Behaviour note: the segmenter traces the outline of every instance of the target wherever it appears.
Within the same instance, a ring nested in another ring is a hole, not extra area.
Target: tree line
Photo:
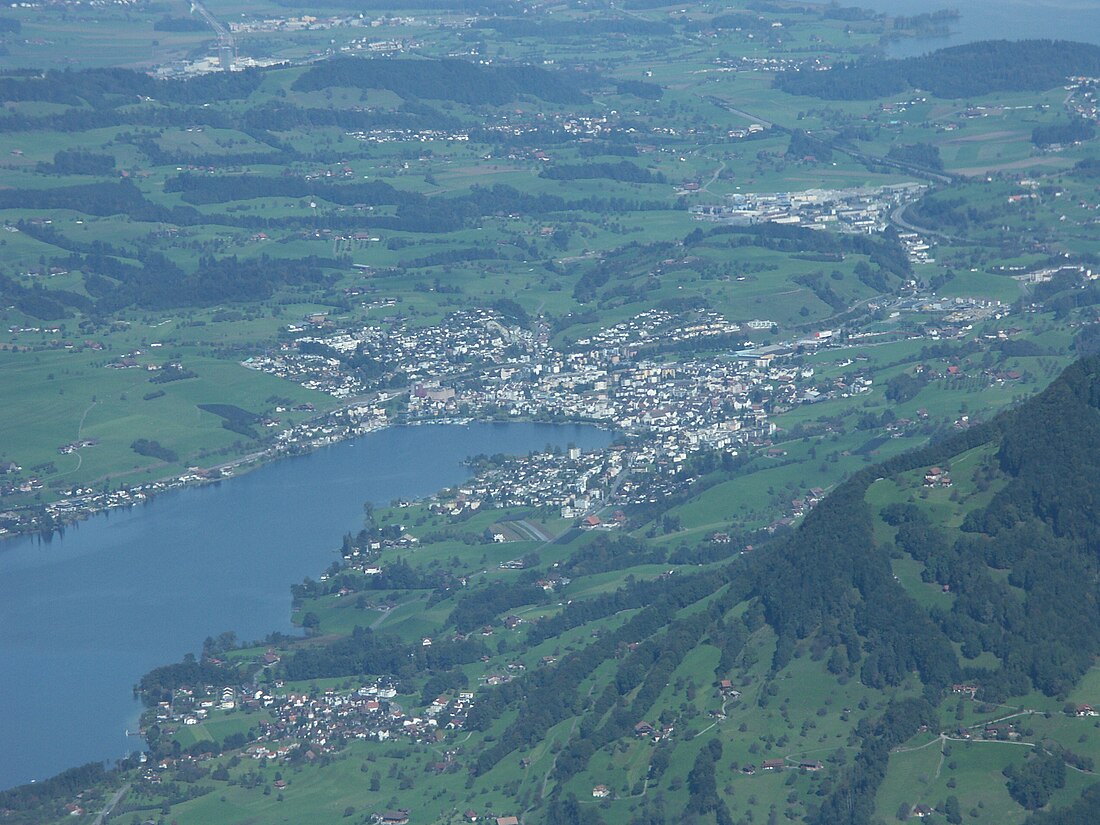
[[[621,161],[617,163],[592,163],[573,165],[555,165],[542,170],[540,177],[556,180],[606,179],[629,183],[660,184],[668,182],[663,174],[652,172],[628,161]]]
[[[500,105],[510,102],[520,95],[531,95],[549,103],[578,104],[588,102],[588,97],[560,73],[533,66],[520,65],[504,66],[489,66],[456,59],[368,59],[347,57],[332,59],[314,64],[293,83],[292,90],[313,92],[336,86],[358,88],[385,89],[405,98],[444,100],[471,105]]]

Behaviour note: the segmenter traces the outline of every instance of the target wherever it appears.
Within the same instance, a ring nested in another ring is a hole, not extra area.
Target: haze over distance
[[[980,825],[1094,825],[1035,813],[1100,801],[1100,294],[1100,44],[1017,37],[1098,37],[1100,4],[906,2],[809,4],[769,0],[664,5],[667,0],[315,0],[215,0],[220,37],[186,0],[27,0],[0,12],[0,661],[0,822],[369,825],[761,825],[873,825],[895,821]]]
[[[979,40],[1036,38],[1063,39],[1100,44],[1100,3],[1095,0],[958,0],[862,0],[858,5],[893,15],[913,15],[947,9],[959,10],[960,18],[947,23],[951,33],[944,37],[902,39],[888,46],[886,50],[892,58],[923,54],[936,49]]]

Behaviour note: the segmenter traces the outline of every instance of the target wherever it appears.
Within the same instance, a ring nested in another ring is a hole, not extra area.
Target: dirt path
[[[940,757],[933,778],[937,779],[940,777],[946,756],[946,737],[941,734],[940,741],[941,742]]]
[[[726,164],[724,160],[721,160],[718,168],[707,182],[701,186],[700,191],[706,192],[709,191],[709,186],[716,182],[722,172],[726,169]]]
[[[726,708],[728,703],[732,700],[731,697],[724,697],[719,713],[722,718],[718,718],[705,728],[701,730],[692,737],[694,739],[699,737],[716,726],[723,720],[726,715]]]
[[[513,527],[517,530],[527,534],[531,539],[547,543],[551,542],[555,539],[542,529],[542,528],[526,519],[502,522],[502,524],[508,525]]]
[[[561,751],[560,749],[555,755],[549,767],[543,777],[537,800],[525,809],[518,817],[521,823],[526,815],[534,810],[547,796],[547,787],[550,781],[551,775],[554,771]],[[575,716],[567,734],[564,739],[563,749],[573,736],[580,721],[580,716]],[[595,687],[595,682],[590,687],[586,695],[586,699],[590,699]],[[552,747],[554,743],[552,742],[547,745],[548,748]]]
[[[909,748],[898,748],[891,752],[895,753],[909,753],[919,751],[924,749],[943,740],[943,736],[942,734],[936,739],[931,740],[923,745]]]
[[[96,405],[97,401],[92,401],[90,405],[85,410],[78,425],[77,435],[77,439],[80,439],[82,434],[82,430],[88,414]]]

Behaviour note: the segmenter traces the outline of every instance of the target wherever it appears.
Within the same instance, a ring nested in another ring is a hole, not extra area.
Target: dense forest
[[[835,652],[829,670],[857,673],[870,686],[896,684],[912,670],[920,672],[927,700],[937,703],[948,682],[961,676],[978,683],[980,698],[997,703],[1033,690],[1063,698],[1100,653],[1100,616],[1094,584],[1100,564],[1095,548],[1100,531],[1100,508],[1100,359],[1090,358],[1073,365],[1040,396],[991,422],[856,475],[815,510],[782,552],[771,555],[758,585],[768,618],[780,634],[775,664],[782,667],[796,640],[824,633]],[[914,505],[891,504],[881,517],[898,527],[895,547],[875,544],[871,534],[872,515],[863,494],[873,480],[948,461],[953,456],[989,441],[999,445],[994,469],[1009,479],[987,507],[972,511],[960,531],[954,533],[932,523]],[[887,752],[881,745],[901,741],[883,732],[886,742],[867,736],[844,792],[823,806],[814,823],[867,822],[877,786],[885,774]],[[918,607],[891,575],[889,553],[899,550],[923,563],[926,580],[949,587],[956,598],[949,613],[929,613]],[[1009,793],[1027,808],[1041,807],[1059,781],[1048,756],[1040,755],[1009,777]],[[965,661],[991,651],[1000,663],[996,669],[957,664],[950,643],[960,644]],[[911,734],[916,728],[908,722],[900,727]],[[1007,584],[996,572],[1007,572]]]
[[[797,129],[792,132],[786,155],[791,158],[797,159],[810,158],[819,162],[826,163],[832,160],[833,152],[832,148],[827,142],[809,135],[805,130]]]
[[[896,144],[890,147],[887,154],[889,159],[935,171],[942,171],[944,167],[938,146],[926,143],[917,143],[913,144]]]
[[[53,163],[39,163],[36,167],[37,171],[49,174],[70,175],[76,174],[101,176],[110,175],[115,172],[116,158],[112,155],[105,153],[98,153],[75,149],[65,149],[55,152]]]
[[[178,461],[178,454],[174,451],[165,447],[155,440],[145,439],[136,439],[130,446],[137,454],[156,458],[169,463]]]
[[[154,23],[154,31],[175,32],[196,32],[209,31],[209,27],[201,18],[178,17],[174,17],[166,15]]]
[[[77,794],[92,786],[110,779],[108,772],[102,763],[94,762],[72,768],[44,781],[20,786],[9,790],[0,791],[0,810],[5,811],[5,817],[16,817],[25,812],[32,814],[44,807],[50,809],[54,816],[64,816],[64,804]]]
[[[551,103],[585,103],[588,97],[560,74],[532,66],[485,66],[461,60],[376,60],[349,58],[337,58],[313,65],[292,85],[295,91],[315,91],[336,86],[383,89],[391,91],[402,97],[452,101],[471,105],[508,103],[520,95],[530,95]]]
[[[616,83],[616,92],[621,95],[629,95],[648,100],[659,100],[663,98],[664,91],[660,85],[641,81],[635,81],[627,80]]]
[[[460,665],[476,661],[488,651],[480,640],[441,641],[426,649],[419,644],[406,645],[395,636],[373,632],[369,629],[357,628],[352,635],[326,646],[313,647],[300,650],[285,662],[284,671],[289,679],[310,679],[346,676],[365,673],[388,673],[400,677],[407,677],[427,671],[448,671]]]
[[[622,161],[618,163],[593,163],[577,165],[563,165],[550,167],[540,172],[541,177],[556,180],[606,179],[632,183],[666,183],[665,177],[659,173],[655,174],[628,161]]]
[[[1096,125],[1079,117],[1068,122],[1034,127],[1032,134],[1032,142],[1037,146],[1044,147],[1056,144],[1069,144],[1089,140],[1096,136]]]
[[[1096,813],[1100,808],[1100,785],[1093,785],[1086,789],[1080,798],[1073,804],[1067,807],[1050,812],[1040,812],[1033,815],[1027,820],[1026,825],[1092,825],[1096,820]]]
[[[1062,41],[1041,40],[1001,41],[978,42],[946,48],[925,56],[889,60],[875,59],[839,64],[827,72],[787,72],[776,75],[775,86],[786,93],[838,100],[868,100],[898,93],[908,88],[924,90],[940,98],[956,98],[976,96],[1002,91],[1041,91],[1061,85],[1068,75],[1100,75],[1100,46]]]
[[[145,73],[120,68],[69,70],[50,70],[40,75],[25,77],[0,77],[0,99],[11,102],[39,101],[77,106],[86,105],[95,110],[109,109],[130,104],[138,97],[146,97],[168,103],[200,105],[214,101],[245,99],[258,88],[263,79],[263,73],[257,70],[207,74],[186,80],[158,80]]]
[[[701,31],[739,29],[744,31],[765,32],[769,30],[772,22],[758,14],[742,12],[731,12],[718,15],[708,20],[690,21],[685,24],[686,31]]]

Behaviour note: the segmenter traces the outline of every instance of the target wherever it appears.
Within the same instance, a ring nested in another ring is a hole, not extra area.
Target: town
[[[802,405],[869,393],[875,384],[870,368],[838,356],[844,374],[823,380],[807,358],[859,344],[911,339],[966,340],[977,323],[1002,321],[1011,309],[996,300],[944,299],[911,288],[902,296],[869,304],[867,309],[892,319],[896,329],[866,331],[858,324],[815,332],[764,345],[751,340],[773,338],[775,323],[757,318],[736,323],[709,309],[681,312],[653,309],[580,338],[567,347],[551,347],[549,329],[538,319],[525,328],[493,309],[451,312],[440,324],[414,328],[395,315],[382,324],[338,329],[325,314],[287,325],[278,349],[246,358],[241,364],[331,395],[342,406],[287,427],[276,416],[259,422],[272,431],[262,449],[205,470],[194,466],[179,476],[108,490],[78,487],[58,490],[60,498],[32,510],[0,512],[0,535],[50,529],[102,510],[132,506],[177,487],[218,482],[266,460],[305,452],[390,426],[485,420],[595,423],[621,436],[610,449],[593,453],[541,454],[479,470],[476,480],[443,495],[471,507],[538,507],[575,519],[594,518],[588,528],[615,529],[615,519],[599,520],[605,510],[653,502],[686,489],[695,481],[687,469],[689,456],[705,451],[734,457],[750,453],[783,455],[775,417]],[[0,496],[43,489],[37,477],[23,478],[13,464],[0,471],[18,479],[0,483]],[[133,352],[105,365],[109,368],[141,365]],[[805,506],[794,506],[774,524],[784,524],[805,512]],[[61,453],[94,446],[94,442],[60,445]],[[1011,326],[991,335],[994,341],[1020,331]],[[184,365],[154,366],[160,371],[183,373]],[[908,424],[904,420],[890,425],[895,435]],[[987,381],[1015,380],[996,372]]]

